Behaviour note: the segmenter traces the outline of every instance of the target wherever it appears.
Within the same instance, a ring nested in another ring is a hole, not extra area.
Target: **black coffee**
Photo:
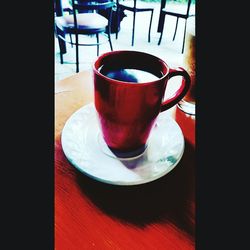
[[[103,66],[102,66],[99,71],[104,75],[112,79],[113,79],[126,82],[136,83],[140,83],[154,81],[159,79],[162,75],[160,72],[159,76],[156,76],[156,75],[149,72],[143,70],[133,69],[108,69]]]

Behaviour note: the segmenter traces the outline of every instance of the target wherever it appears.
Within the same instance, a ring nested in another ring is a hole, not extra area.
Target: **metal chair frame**
[[[165,9],[166,3],[165,4],[161,6],[160,17],[161,18],[163,18],[162,23],[162,25],[160,37],[158,43],[159,46],[160,44],[162,39],[163,33],[164,28],[165,18],[166,15],[175,16],[176,18],[176,22],[175,29],[173,37],[173,42],[175,39],[175,38],[177,30],[179,18],[181,18],[185,19],[184,31],[182,48],[181,53],[185,52],[184,51],[185,38],[186,32],[187,18],[188,18],[195,15],[196,14],[190,14],[190,10],[191,2],[193,0],[188,0],[187,3],[186,13],[184,14],[176,12],[166,10],[168,9],[166,7]]]
[[[101,2],[91,1],[81,2],[77,2],[77,4],[75,0],[72,0],[72,10],[74,23],[74,27],[65,27],[62,29],[59,28],[55,22],[55,32],[60,44],[60,39],[68,43],[72,46],[75,45],[76,51],[76,72],[79,72],[79,46],[97,46],[97,56],[99,56],[99,50],[100,50],[99,46],[109,41],[111,52],[113,49],[110,32],[111,30],[111,21],[113,8],[115,4],[113,1]],[[88,29],[80,28],[77,22],[77,14],[81,12],[98,12],[98,10],[108,10],[108,25],[105,30],[102,28]],[[96,35],[96,43],[85,43],[79,42],[79,35]],[[99,34],[101,34],[108,38],[104,41],[100,43]],[[63,65],[63,53],[60,49],[60,61]],[[71,35],[75,35],[75,42],[72,41]],[[65,34],[69,34],[70,40],[65,37]]]
[[[129,6],[126,5],[126,1],[124,1],[121,3],[117,0],[116,4],[117,6],[117,12],[118,14],[120,9],[121,11],[125,10],[133,12],[133,18],[132,35],[132,40],[131,44],[133,47],[134,43],[135,31],[135,27],[136,13],[139,12],[144,12],[148,11],[151,12],[150,23],[149,22],[148,38],[148,42],[150,42],[152,21],[153,17],[154,8],[146,7],[138,7],[137,4],[137,0],[134,0],[134,2],[133,7]],[[119,15],[117,15],[117,24],[119,24]],[[116,32],[116,39],[118,39],[118,32]]]

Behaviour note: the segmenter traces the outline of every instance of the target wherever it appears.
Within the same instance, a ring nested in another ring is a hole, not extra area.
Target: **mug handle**
[[[173,77],[176,76],[182,76],[183,78],[181,85],[171,97],[166,100],[161,104],[161,108],[160,112],[164,111],[171,108],[172,107],[178,103],[186,94],[189,89],[191,81],[190,77],[186,70],[185,69],[181,67],[176,67],[178,68],[170,68],[168,78],[168,80]]]

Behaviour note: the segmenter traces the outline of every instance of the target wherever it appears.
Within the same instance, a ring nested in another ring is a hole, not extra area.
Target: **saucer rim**
[[[174,124],[179,128],[180,136],[181,134],[182,146],[182,150],[176,162],[160,174],[150,178],[141,179],[140,181],[134,181],[128,182],[116,181],[116,182],[102,178],[99,177],[91,174],[86,171],[73,161],[70,156],[68,156],[64,147],[64,142],[63,136],[64,132],[68,125],[68,124],[73,117],[74,116],[82,110],[88,107],[89,106],[94,106],[94,110],[95,108],[94,103],[92,102],[85,105],[78,109],[73,113],[71,115],[67,120],[65,123],[61,133],[61,144],[63,152],[69,163],[80,172],[83,174],[96,181],[107,184],[117,186],[133,186],[145,184],[155,181],[161,178],[171,172],[179,163],[183,156],[185,149],[185,141],[183,133],[180,127],[176,121],[170,115],[169,117]],[[102,152],[105,156],[110,158],[115,161],[120,159],[113,158]]]

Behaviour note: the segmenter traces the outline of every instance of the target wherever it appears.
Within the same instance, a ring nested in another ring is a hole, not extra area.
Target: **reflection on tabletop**
[[[185,139],[194,147],[195,147],[195,115],[191,115],[186,113],[179,108],[177,106],[174,112],[174,118],[178,124],[181,128]]]

